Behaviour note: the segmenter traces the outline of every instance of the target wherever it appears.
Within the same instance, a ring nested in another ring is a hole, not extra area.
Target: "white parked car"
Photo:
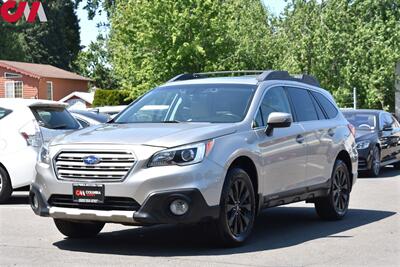
[[[35,174],[35,165],[38,151],[43,142],[48,142],[54,137],[67,131],[82,128],[66,109],[66,105],[58,102],[42,100],[29,99],[0,99],[0,203],[6,201],[10,196],[13,190],[28,186],[34,178]]]

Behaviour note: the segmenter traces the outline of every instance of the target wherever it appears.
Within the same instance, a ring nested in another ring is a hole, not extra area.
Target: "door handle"
[[[297,135],[296,140],[296,142],[302,144],[303,143],[305,139],[303,135]]]

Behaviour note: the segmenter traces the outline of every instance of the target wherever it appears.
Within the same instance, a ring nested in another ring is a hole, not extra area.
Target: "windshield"
[[[361,130],[375,130],[377,127],[377,121],[376,116],[375,114],[361,113],[343,113],[346,118],[356,129]]]
[[[170,86],[157,88],[151,91],[133,104],[123,112],[115,119],[115,123],[135,123],[196,122],[223,123],[232,123],[242,121],[245,116],[253,95],[256,89],[256,85],[229,85],[225,84],[213,85],[206,85],[201,85]]]

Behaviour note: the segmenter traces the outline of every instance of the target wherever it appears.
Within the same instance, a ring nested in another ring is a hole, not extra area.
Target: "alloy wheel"
[[[373,153],[372,164],[373,171],[375,175],[378,175],[380,170],[380,163],[381,165],[379,151],[378,149],[374,149]]]
[[[347,173],[342,168],[338,168],[335,174],[333,181],[333,199],[336,211],[339,213],[345,213],[347,209],[348,206],[350,189],[349,180],[347,176]]]
[[[226,216],[229,228],[232,234],[236,237],[238,237],[247,231],[250,224],[252,220],[254,215],[254,211],[252,209],[250,192],[246,184],[243,180],[236,180],[231,184],[227,198],[226,205]]]

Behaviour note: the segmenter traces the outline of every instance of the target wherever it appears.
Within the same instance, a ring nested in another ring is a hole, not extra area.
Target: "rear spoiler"
[[[37,103],[30,104],[29,107],[32,108],[67,108],[68,106],[68,104],[67,103],[57,102],[35,102]]]

